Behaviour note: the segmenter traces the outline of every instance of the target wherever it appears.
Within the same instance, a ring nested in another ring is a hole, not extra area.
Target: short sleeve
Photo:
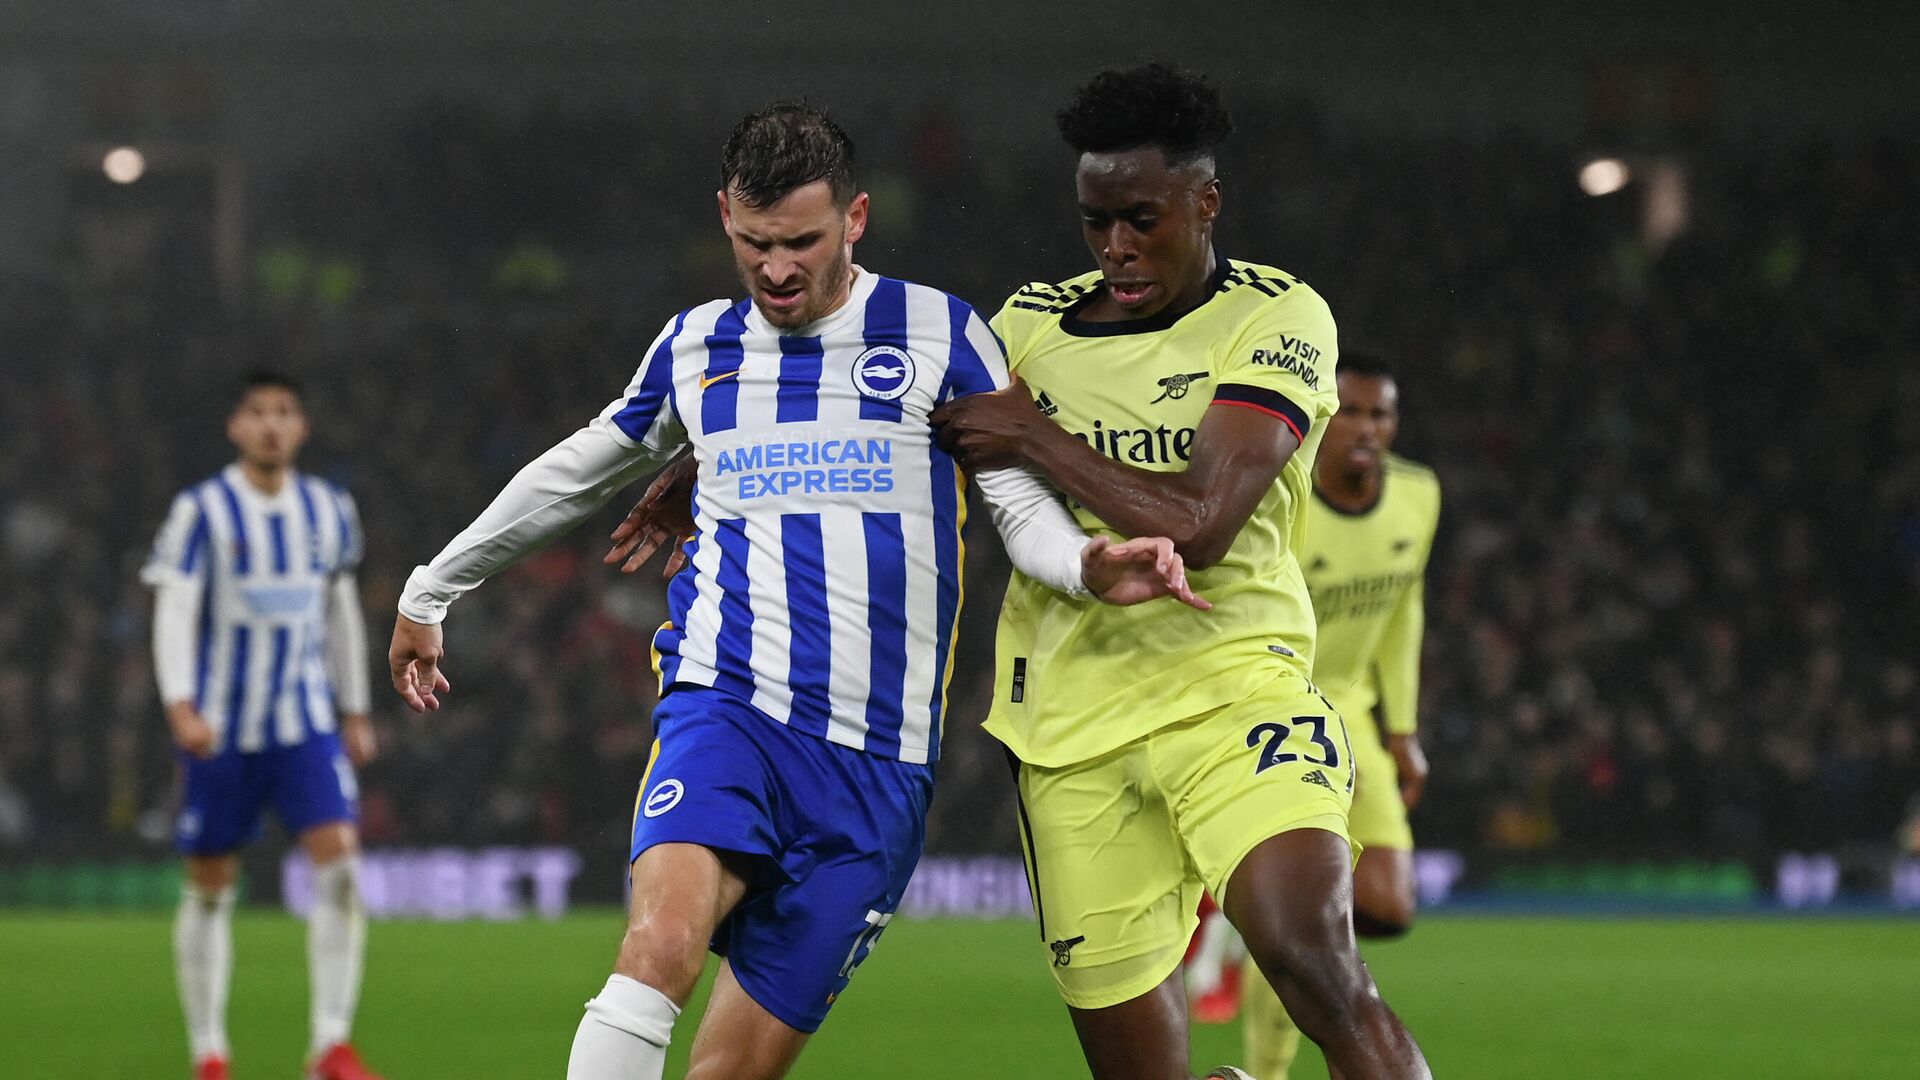
[[[683,311],[654,339],[627,389],[602,411],[596,422],[621,445],[631,449],[642,449],[657,454],[670,454],[684,444],[687,435],[677,413],[673,387],[674,349],[685,329],[688,313]]]
[[[979,393],[991,392],[1005,387],[1009,381],[1006,354],[999,337],[970,305],[956,298],[948,297],[951,345],[946,374],[939,400],[944,401]]]
[[[1303,285],[1296,285],[1277,300],[1262,307],[1236,338],[1218,376],[1213,404],[1255,409],[1283,420],[1303,442],[1314,427],[1335,413],[1338,399],[1333,377],[1338,353],[1335,323],[1324,300]]]
[[[150,586],[157,587],[177,581],[203,578],[208,568],[210,541],[208,520],[203,506],[195,493],[188,490],[175,498],[157,535],[147,561],[141,570],[141,581]]]

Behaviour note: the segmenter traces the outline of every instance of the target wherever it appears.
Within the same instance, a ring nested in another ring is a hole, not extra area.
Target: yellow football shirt
[[[1335,410],[1336,328],[1325,301],[1299,279],[1269,266],[1219,259],[1208,300],[1179,316],[1094,324],[1077,318],[1101,288],[1099,273],[1021,289],[992,321],[1016,370],[1044,412],[1096,450],[1126,464],[1154,471],[1184,470],[1202,414],[1215,404],[1253,408],[1281,418],[1303,441],[1219,564],[1191,574],[1192,586],[1215,606],[1205,613],[1165,600],[1123,608],[1067,597],[1015,573],[1008,588],[998,627],[996,693],[987,728],[1023,761],[1048,768],[1087,760],[1151,732],[1238,700],[1284,673],[1311,674],[1316,624],[1295,552],[1323,423]],[[1110,531],[1091,511],[1073,507],[1083,528]]]
[[[1312,678],[1350,722],[1377,715],[1383,734],[1409,734],[1416,728],[1421,645],[1424,626],[1424,577],[1440,513],[1440,485],[1432,470],[1395,455],[1386,456],[1379,500],[1368,510],[1349,513],[1334,508],[1316,493],[1308,502],[1300,558],[1319,627]]]

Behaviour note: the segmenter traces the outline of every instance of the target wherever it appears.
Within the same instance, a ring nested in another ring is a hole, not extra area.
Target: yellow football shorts
[[[1196,910],[1203,888],[1222,898],[1234,869],[1255,846],[1280,833],[1303,828],[1325,829],[1346,839],[1354,776],[1350,742],[1340,716],[1304,678],[1285,674],[1241,701],[1158,730],[1090,760],[1058,768],[1016,765],[1022,839],[1046,960],[1066,1003],[1081,1009],[1103,1008],[1129,1000],[1154,988],[1176,969],[1196,925]]]
[[[1397,765],[1387,749],[1374,717],[1365,711],[1342,709],[1353,744],[1356,773],[1350,820],[1350,832],[1354,840],[1368,848],[1413,850],[1414,842],[1406,808],[1399,791]]]

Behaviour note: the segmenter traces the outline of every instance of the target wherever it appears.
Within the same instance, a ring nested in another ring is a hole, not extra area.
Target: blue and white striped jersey
[[[177,495],[141,577],[151,586],[186,583],[201,589],[199,615],[191,631],[193,664],[190,696],[215,734],[220,751],[250,753],[297,744],[315,733],[337,730],[337,703],[326,660],[328,588],[336,575],[354,570],[363,556],[363,536],[353,500],[341,487],[294,472],[279,492],[269,496],[252,487],[236,464]]]
[[[698,461],[697,540],[689,546],[691,564],[669,587],[670,621],[654,638],[664,688],[681,683],[717,688],[802,731],[881,756],[919,763],[936,759],[960,601],[965,479],[953,460],[933,442],[927,414],[952,397],[1006,386],[1005,352],[984,322],[963,302],[933,288],[861,272],[847,304],[813,325],[785,333],[772,326],[749,301],[716,301],[682,312],[655,340],[627,392],[605,409],[599,422],[617,441],[657,457],[690,442]]]

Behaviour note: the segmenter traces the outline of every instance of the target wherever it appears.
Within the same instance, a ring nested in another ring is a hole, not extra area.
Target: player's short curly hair
[[[1073,101],[1056,114],[1056,123],[1064,140],[1078,153],[1118,152],[1152,146],[1162,150],[1170,166],[1181,167],[1211,157],[1233,128],[1217,89],[1203,75],[1162,63],[1152,63],[1128,70],[1104,70],[1077,91]]]
[[[758,207],[769,205],[795,189],[820,180],[829,181],[836,205],[845,206],[856,194],[854,145],[846,133],[820,110],[800,102],[778,102],[743,118],[733,130],[722,149],[721,176],[723,187],[747,205]]]

